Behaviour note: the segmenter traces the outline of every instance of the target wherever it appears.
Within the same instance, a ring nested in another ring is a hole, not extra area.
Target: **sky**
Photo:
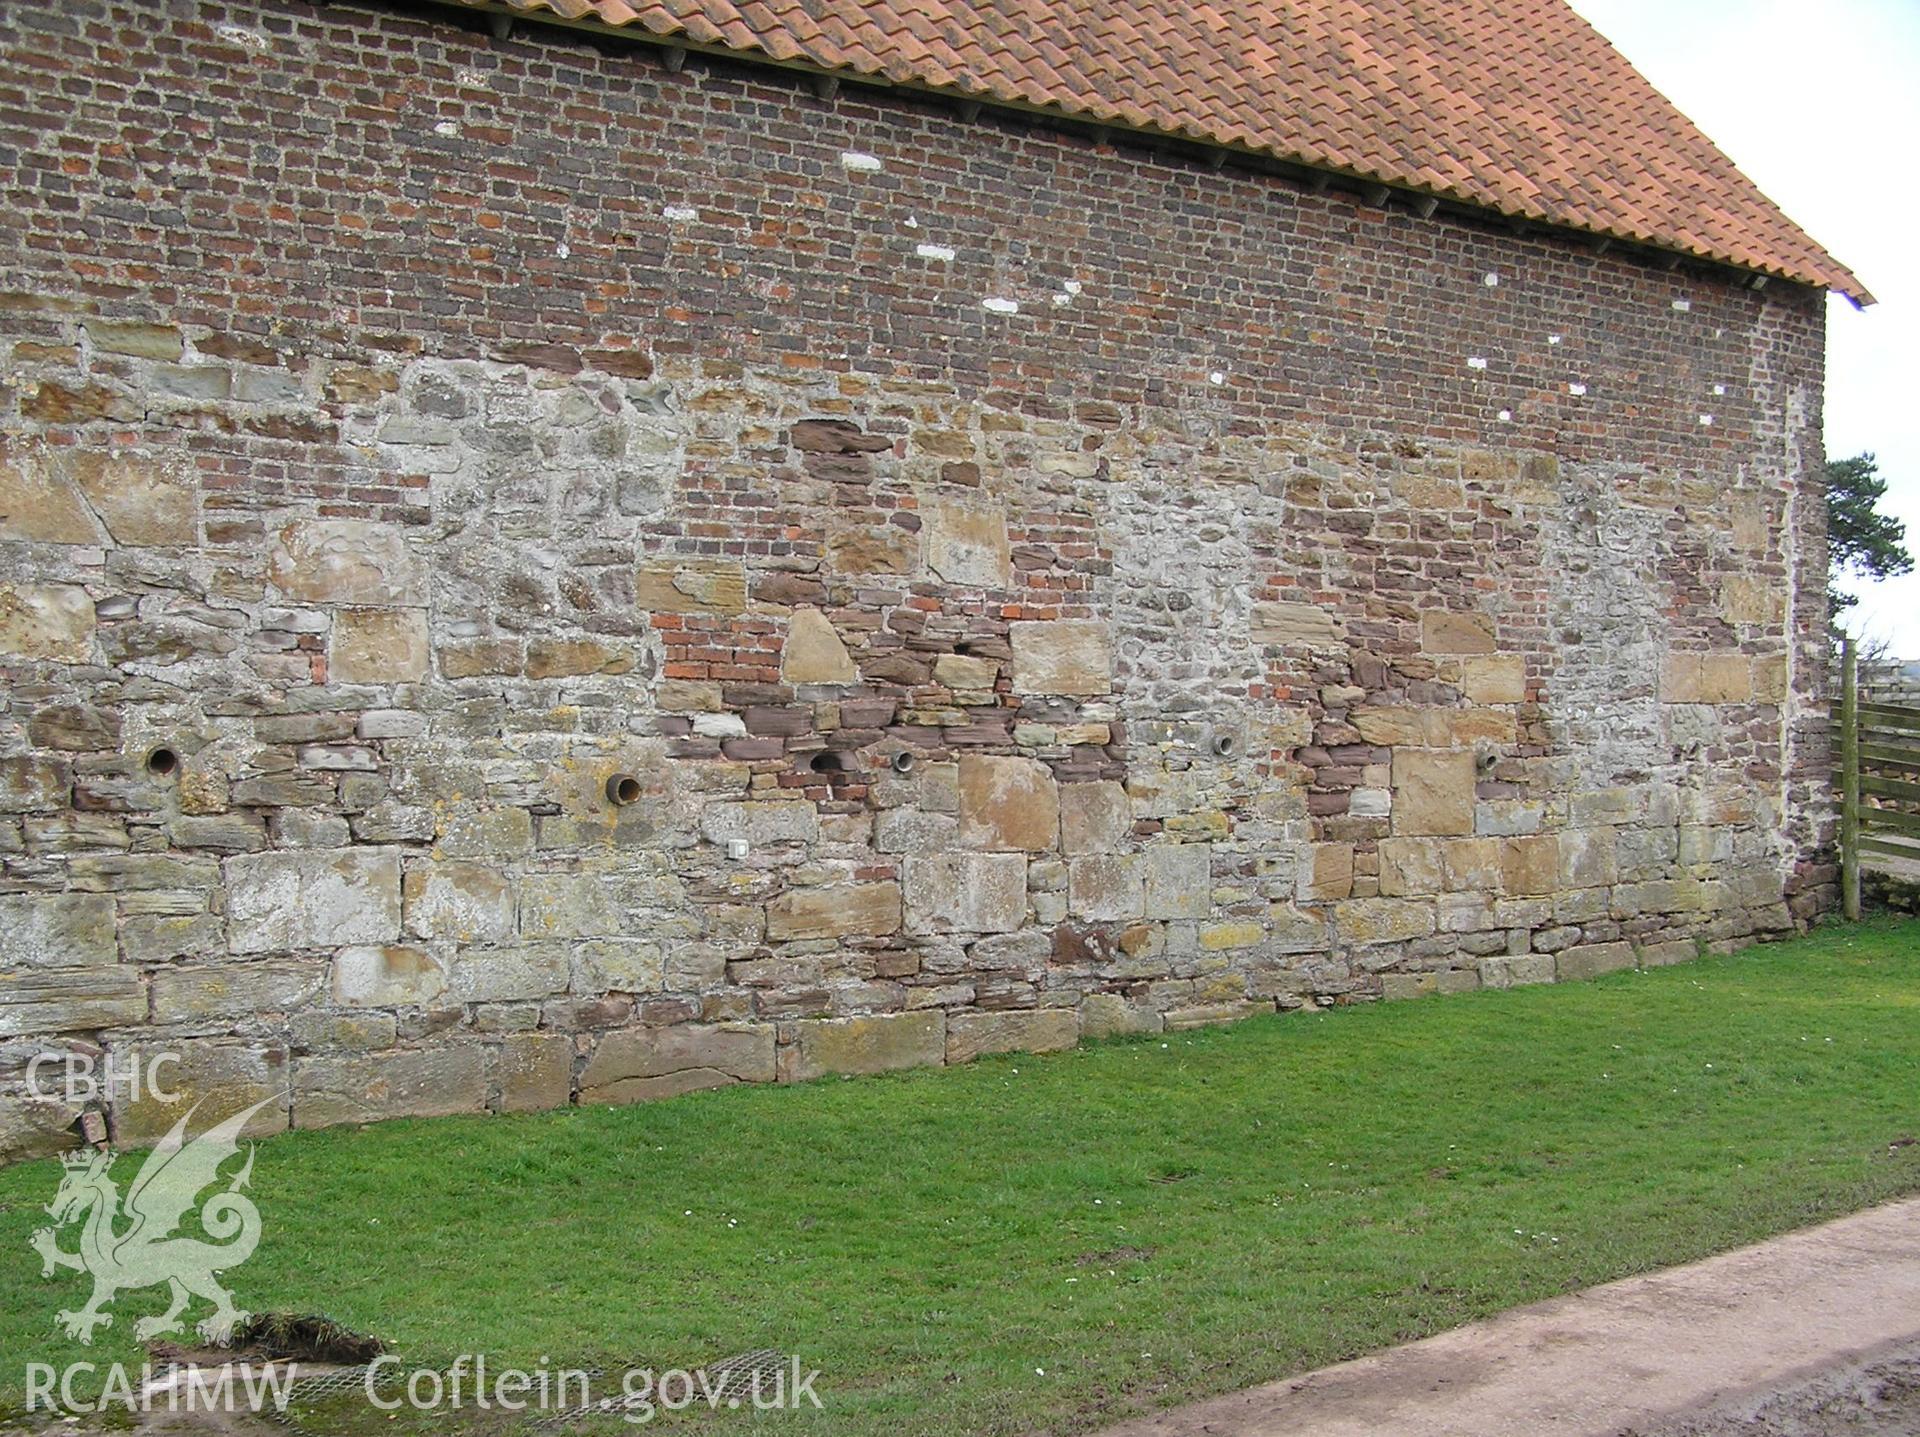
[[[1825,439],[1830,458],[1874,451],[1890,489],[1880,508],[1907,522],[1909,549],[1920,555],[1920,267],[1909,256],[1920,233],[1920,189],[1905,176],[1905,155],[1920,139],[1920,0],[1570,0],[1574,7],[1728,154],[1795,221],[1860,277],[1879,302],[1861,312],[1840,297],[1830,297]],[[1920,572],[1884,582],[1848,582],[1861,601],[1845,618],[1845,626],[1869,643],[1884,642],[1890,657],[1920,660]]]

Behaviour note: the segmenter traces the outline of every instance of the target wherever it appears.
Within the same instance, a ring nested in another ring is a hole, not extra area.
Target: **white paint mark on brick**
[[[1563,341],[1563,336],[1559,334],[1550,334],[1548,337],[1548,343],[1553,346],[1559,346]]]
[[[1672,309],[1678,312],[1690,312],[1691,308],[1691,303],[1689,299],[1676,299],[1672,301]]]
[[[556,256],[561,259],[566,259],[570,257],[570,246],[564,241],[559,243],[556,249]]]
[[[1503,409],[1498,412],[1498,420],[1503,423],[1511,423],[1513,416],[1510,410]]]
[[[1019,305],[1015,300],[999,297],[988,297],[982,301],[982,306],[990,312],[1006,315],[1012,315],[1019,313]]]
[[[919,228],[919,223],[916,217],[909,215],[904,222],[906,228],[915,229]]]
[[[1585,384],[1576,382],[1569,382],[1568,389],[1569,394],[1577,397],[1584,396],[1587,392],[1587,387]]]
[[[1076,296],[1082,292],[1083,287],[1080,281],[1069,279],[1063,283],[1063,290],[1069,295]]]
[[[916,253],[920,258],[942,262],[952,262],[956,257],[956,251],[953,247],[928,243],[921,243],[916,246]]]
[[[840,162],[843,168],[852,172],[872,173],[882,170],[883,164],[879,158],[871,154],[857,151],[845,151],[840,154]]]
[[[1217,370],[1210,373],[1208,377],[1211,384],[1217,386],[1222,386],[1226,383],[1227,377],[1226,372]]]
[[[470,68],[464,68],[456,71],[456,83],[464,88],[489,88],[490,78],[485,72]]]
[[[216,35],[225,42],[260,53],[266,53],[271,47],[271,41],[262,33],[231,23],[218,25],[216,29]]]
[[[1483,279],[1483,283],[1486,287],[1491,288],[1498,287],[1501,281],[1500,276],[1497,272],[1488,272]]]
[[[1063,307],[1071,303],[1072,297],[1065,293],[1056,293],[1051,296],[1051,303],[1057,307]]]
[[[690,222],[698,219],[699,215],[697,209],[691,206],[676,204],[667,205],[663,212],[664,217],[674,223]]]
[[[1702,413],[1699,417],[1699,423],[1703,426],[1712,426],[1714,423],[1714,415]]]
[[[1486,370],[1488,367],[1488,361],[1483,357],[1475,356],[1471,356],[1466,361],[1468,368],[1476,370]]]
[[[460,127],[457,122],[448,120],[436,123],[433,127],[434,133],[446,137],[457,137],[460,133]]]
[[[1724,396],[1726,393],[1726,386],[1721,383],[1717,383],[1712,386],[1712,393],[1717,396]]]

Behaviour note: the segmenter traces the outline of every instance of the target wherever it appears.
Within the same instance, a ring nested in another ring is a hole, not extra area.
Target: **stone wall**
[[[259,1128],[631,1100],[720,1084],[889,1069],[1304,1007],[1586,976],[1794,930],[1828,902],[1819,294],[1657,266],[1560,237],[1407,210],[851,87],[827,104],[790,76],[692,59],[683,72],[552,29],[495,40],[440,12],[146,0],[23,8],[0,61],[0,356],[0,1149],[65,1143],[77,1113],[24,1095],[24,1062],[47,1048],[184,1056],[174,1081],[228,1108],[279,1092]],[[178,1110],[120,1095],[108,1117],[118,1140],[150,1141]]]

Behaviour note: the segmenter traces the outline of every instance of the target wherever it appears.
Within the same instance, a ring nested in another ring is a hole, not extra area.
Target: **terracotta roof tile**
[[[1227,144],[1391,184],[1408,185],[1507,214],[1633,240],[1840,291],[1864,304],[1872,301],[1858,279],[1799,228],[1563,0],[1249,0],[1233,5],[1162,0],[632,0],[460,0],[601,23],[831,70],[845,70]]]

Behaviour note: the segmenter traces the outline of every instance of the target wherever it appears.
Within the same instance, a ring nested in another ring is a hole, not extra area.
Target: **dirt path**
[[[1816,1437],[1832,1434],[1920,1434],[1920,1198],[1889,1205],[1695,1264],[1626,1280],[1521,1309],[1373,1356],[1112,1428],[1104,1437],[1551,1437]]]
[[[1912,1437],[1920,1432],[1920,1344],[1908,1344],[1867,1362],[1847,1365],[1813,1380],[1770,1395],[1723,1404],[1708,1413],[1650,1430],[1635,1437]]]

